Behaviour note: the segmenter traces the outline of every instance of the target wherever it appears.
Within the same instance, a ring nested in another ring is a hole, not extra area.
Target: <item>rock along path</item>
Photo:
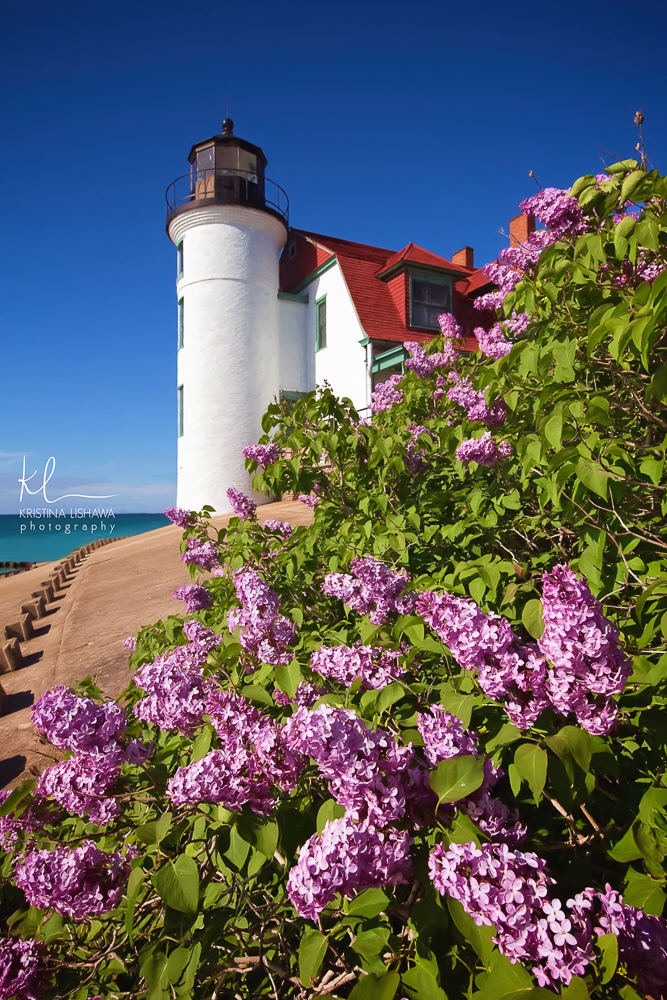
[[[5,716],[0,717],[0,788],[18,783],[26,770],[35,775],[55,759],[53,748],[42,742],[31,724],[31,706],[43,692],[57,684],[73,684],[90,674],[107,696],[117,696],[128,684],[128,651],[122,647],[122,640],[147,625],[173,614],[183,614],[185,605],[171,596],[174,589],[190,582],[187,568],[180,560],[181,529],[173,525],[127,538],[95,550],[76,566],[67,583],[47,608],[47,615],[35,622],[35,637],[21,646],[25,667],[2,675],[2,686],[9,697]],[[49,573],[50,563],[0,582],[0,619],[6,620]],[[277,518],[298,526],[312,523],[313,510],[298,502],[287,501],[260,506],[258,519]],[[215,528],[226,524],[228,516],[212,518]]]

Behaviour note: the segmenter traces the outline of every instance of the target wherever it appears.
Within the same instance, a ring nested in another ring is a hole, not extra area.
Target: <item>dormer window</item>
[[[447,312],[451,312],[451,279],[444,275],[433,274],[425,272],[412,272],[410,276],[410,295],[411,311],[410,326],[439,330],[438,316]]]

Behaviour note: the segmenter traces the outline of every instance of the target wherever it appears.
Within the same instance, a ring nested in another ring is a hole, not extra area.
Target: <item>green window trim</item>
[[[177,245],[177,280],[183,276],[184,248],[184,238],[181,238]]]
[[[302,391],[287,390],[281,389],[280,392],[280,402],[287,402],[294,403],[308,395],[308,392]]]
[[[182,437],[184,434],[184,389],[183,385],[179,385],[177,390],[178,422],[178,438]]]
[[[403,363],[408,354],[403,344],[399,345],[374,356],[372,366],[372,373],[374,374],[395,366],[400,363],[403,369]]]
[[[288,301],[294,302],[306,305],[309,303],[309,294],[304,295],[286,292],[279,291],[277,295],[278,299]]]
[[[184,300],[182,297],[178,302],[178,350],[182,349],[184,345]]]
[[[316,310],[316,352],[327,348],[327,328],[326,305],[326,294],[317,299],[315,304]]]

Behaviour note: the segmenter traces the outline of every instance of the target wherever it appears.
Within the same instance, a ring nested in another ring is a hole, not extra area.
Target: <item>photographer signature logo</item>
[[[36,496],[41,492],[46,503],[53,504],[70,497],[93,499],[105,499],[121,495],[120,494],[100,495],[74,494],[64,494],[59,497],[51,499],[47,496],[47,486],[55,472],[56,460],[52,455],[47,461],[45,465],[42,484],[34,491],[27,485],[34,477],[37,473],[37,470],[30,476],[26,478],[26,474],[25,455],[23,458],[23,471],[22,476],[18,481],[21,485],[21,490],[19,504],[23,498],[24,490],[31,496]]]

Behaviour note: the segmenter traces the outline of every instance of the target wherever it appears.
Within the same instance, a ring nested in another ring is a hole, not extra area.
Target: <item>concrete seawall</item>
[[[26,770],[35,775],[57,758],[52,747],[43,743],[31,724],[31,707],[42,693],[57,684],[71,685],[91,674],[108,696],[117,696],[129,683],[128,652],[122,646],[123,638],[170,614],[184,614],[185,605],[171,596],[174,589],[190,582],[187,567],[181,562],[179,546],[182,530],[171,525],[140,535],[91,543],[60,563],[45,564],[0,582],[0,630],[5,629],[0,645],[0,681],[5,695],[3,715],[0,719],[0,787],[15,784]],[[260,519],[277,518],[299,525],[312,523],[313,510],[296,501],[264,505],[259,512]],[[227,524],[228,516],[211,519],[215,528]]]

